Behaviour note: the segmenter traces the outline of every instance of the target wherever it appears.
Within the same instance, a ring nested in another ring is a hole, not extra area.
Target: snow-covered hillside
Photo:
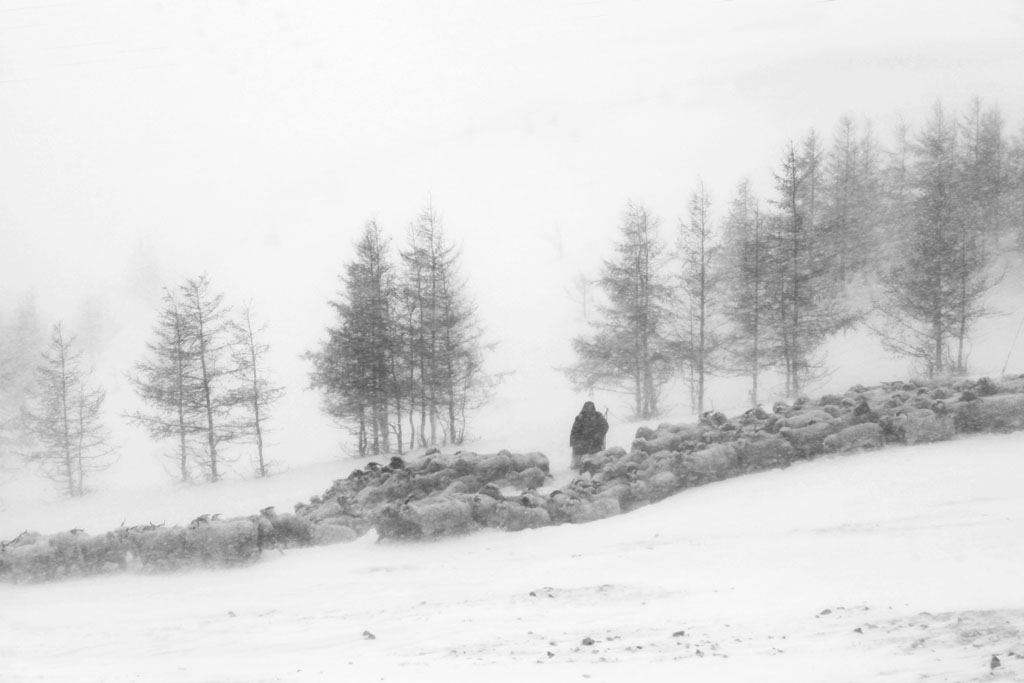
[[[7,681],[131,681],[200,682],[370,680],[623,680],[626,676],[662,680],[769,681],[932,681],[1019,680],[1024,676],[1024,596],[1018,583],[1024,559],[1023,435],[1009,435],[829,458],[693,489],[635,512],[590,524],[512,533],[490,532],[433,543],[374,543],[372,535],[352,544],[272,553],[250,568],[163,575],[119,575],[41,585],[0,584],[0,679]],[[77,523],[101,527],[106,520],[98,508]],[[230,482],[223,489],[245,500],[247,482]]]

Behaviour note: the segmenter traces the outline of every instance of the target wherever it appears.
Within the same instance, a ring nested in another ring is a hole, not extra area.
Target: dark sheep
[[[312,524],[307,520],[290,513],[280,514],[276,512],[273,505],[263,509],[260,514],[270,523],[271,527],[268,541],[279,547],[308,546],[313,543],[312,530]]]

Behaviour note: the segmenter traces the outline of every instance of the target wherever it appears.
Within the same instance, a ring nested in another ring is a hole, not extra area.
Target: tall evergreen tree
[[[982,214],[971,199],[971,183],[965,183],[956,121],[937,103],[913,147],[908,220],[903,229],[901,244],[904,260],[893,267],[884,281],[886,294],[885,325],[877,330],[885,346],[896,354],[916,359],[930,376],[948,371],[965,371],[967,361],[966,348],[973,325],[989,312],[983,298],[996,281],[990,270],[990,259],[983,245],[984,235],[979,219]]]
[[[358,439],[360,454],[390,452],[392,433],[401,453],[407,435],[409,448],[440,443],[460,443],[465,435],[467,411],[479,403],[486,394],[481,361],[481,332],[457,269],[458,253],[445,237],[441,221],[432,207],[426,208],[410,228],[408,247],[401,252],[403,271],[397,274],[390,263],[388,243],[375,223],[368,224],[356,250],[356,257],[346,268],[341,296],[332,305],[338,317],[338,324],[328,329],[328,337],[319,350],[306,355],[313,362],[312,385],[324,392],[324,410],[344,424],[353,426]]]
[[[825,156],[823,188],[821,234],[828,257],[831,261],[833,273],[840,284],[846,285],[852,277],[864,271],[869,261],[876,253],[876,232],[878,191],[877,176],[878,150],[869,131],[860,135],[856,124],[850,116],[843,116],[838,124],[832,146]]]
[[[319,351],[306,355],[313,362],[312,385],[324,394],[324,411],[343,424],[354,426],[360,454],[376,454],[389,452],[393,417],[401,450],[400,419],[402,392],[396,381],[396,347],[394,310],[397,293],[393,269],[388,252],[390,246],[375,222],[368,222],[356,247],[356,255],[342,278],[343,289],[338,300],[330,302],[337,316],[338,325],[328,328],[328,338]]]
[[[427,206],[410,229],[407,247],[400,253],[404,266],[403,282],[404,298],[413,322],[409,337],[413,383],[416,388],[415,402],[419,410],[419,432],[421,446],[443,442],[461,443],[464,437],[466,412],[486,399],[487,392],[482,369],[482,334],[474,308],[465,295],[466,290],[458,269],[459,251],[447,240],[441,220],[431,204]]]
[[[104,389],[88,385],[88,374],[81,366],[82,352],[76,348],[74,336],[67,335],[59,322],[53,329],[49,345],[42,355],[42,362],[37,368],[39,391],[34,408],[26,411],[25,420],[40,446],[30,457],[40,464],[43,474],[51,479],[69,496],[82,496],[86,491],[87,474],[110,467],[114,453],[109,434],[102,422],[102,409],[105,398]]]
[[[820,193],[820,161],[822,152],[816,136],[812,133],[807,136],[800,152],[792,142],[786,147],[781,168],[775,175],[777,197],[773,202],[779,214],[771,233],[770,266],[773,278],[780,286],[772,288],[776,296],[771,309],[774,315],[773,323],[780,338],[787,394],[799,395],[803,382],[812,379],[821,366],[812,357],[829,335],[852,322],[851,317],[840,309],[837,285],[830,275],[830,261],[818,220]]]
[[[671,304],[671,289],[668,285],[663,246],[658,236],[658,222],[643,206],[630,202],[624,212],[614,260],[604,260],[602,274],[598,282],[606,297],[606,303],[598,308],[598,317],[592,322],[593,334],[573,339],[573,346],[578,358],[576,365],[568,369],[568,375],[575,387],[591,389],[598,388],[633,394],[635,416],[649,418],[657,414],[660,391],[672,374],[672,350],[667,335],[668,314]]]
[[[779,363],[779,347],[770,325],[773,318],[770,307],[779,298],[771,289],[773,284],[778,285],[778,279],[771,279],[768,217],[759,205],[748,179],[739,184],[724,225],[724,261],[726,302],[723,308],[733,330],[722,345],[730,353],[732,365],[738,373],[749,375],[751,379],[750,402],[756,405],[759,400],[759,381],[761,373]]]
[[[990,252],[997,250],[1005,229],[1008,194],[1007,186],[1008,172],[1006,165],[1006,146],[1003,120],[998,108],[993,106],[986,109],[979,98],[974,98],[959,123],[957,151],[958,163],[957,191],[959,196],[958,204],[963,220],[969,221],[981,242],[980,246]]]

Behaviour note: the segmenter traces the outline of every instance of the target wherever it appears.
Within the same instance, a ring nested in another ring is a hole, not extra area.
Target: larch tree
[[[219,446],[235,441],[243,432],[237,417],[238,409],[246,405],[246,392],[240,391],[237,382],[237,368],[232,362],[233,345],[236,338],[236,324],[222,293],[213,291],[209,278],[205,274],[195,278],[189,278],[179,288],[182,315],[187,327],[194,360],[191,376],[194,393],[190,396],[193,410],[201,415],[200,428],[206,447],[196,450],[196,458],[210,482],[217,482],[221,477],[225,454]]]
[[[243,398],[245,416],[240,419],[239,430],[243,438],[250,438],[256,447],[255,472],[260,478],[268,476],[274,463],[266,459],[264,437],[266,433],[266,423],[270,419],[273,406],[284,394],[284,388],[272,382],[268,374],[266,357],[271,347],[262,340],[266,330],[266,325],[255,325],[251,302],[242,307],[238,324],[235,329],[236,337],[232,351],[234,365],[239,377],[239,391]]]
[[[772,278],[778,278],[777,297],[772,310],[775,314],[774,324],[780,337],[787,395],[799,395],[804,382],[813,379],[821,370],[821,364],[812,357],[830,334],[852,323],[853,317],[841,310],[838,287],[830,273],[831,264],[825,238],[819,224],[822,148],[813,132],[806,137],[800,151],[792,142],[786,147],[781,168],[775,175],[777,197],[773,202],[779,215],[771,234],[771,250]]]
[[[305,354],[313,365],[310,385],[323,393],[323,410],[340,423],[354,428],[360,455],[390,453],[390,435],[394,426],[401,447],[401,409],[404,403],[402,393],[395,380],[402,375],[396,368],[396,348],[400,340],[394,337],[395,325],[393,314],[397,292],[393,267],[389,255],[389,243],[375,222],[368,222],[357,245],[355,258],[346,266],[338,299],[330,302],[338,322],[327,329],[328,336],[318,351]]]
[[[865,271],[869,261],[876,252],[877,157],[878,152],[870,132],[861,135],[852,117],[843,116],[837,126],[832,145],[825,155],[823,182],[821,221],[819,228],[836,279],[842,285],[849,283],[852,277]]]
[[[566,373],[576,388],[609,390],[632,394],[636,417],[649,418],[657,414],[660,391],[673,373],[673,353],[667,330],[671,296],[663,245],[658,235],[658,222],[644,206],[630,202],[623,214],[615,258],[604,261],[598,284],[606,300],[598,307],[590,335],[574,338],[572,343],[578,360]]]
[[[1019,130],[1009,141],[1007,146],[1006,169],[1006,229],[1010,230],[1015,227],[1017,233],[1011,234],[1015,239],[1016,247],[1024,252],[1024,123]]]
[[[394,435],[399,454],[407,447],[463,442],[468,412],[487,397],[488,381],[482,370],[482,332],[458,271],[458,251],[447,241],[439,215],[429,205],[410,227],[406,248],[400,252],[401,271],[392,267],[389,243],[375,223],[368,223],[356,248],[356,257],[346,266],[339,298],[330,303],[338,318],[319,350],[305,354],[313,365],[310,383],[324,394],[324,411],[356,433],[360,454],[390,453]]]
[[[139,397],[149,408],[126,415],[131,422],[143,427],[156,439],[174,437],[178,440],[176,458],[181,481],[189,481],[196,470],[212,483],[220,480],[226,458],[222,446],[233,442],[245,435],[247,422],[238,415],[248,404],[248,391],[239,381],[239,371],[234,359],[238,326],[224,300],[224,294],[213,292],[208,275],[189,278],[173,292],[165,292],[164,303],[154,333],[156,340],[147,345],[152,357],[137,364],[129,378]]]
[[[711,198],[702,181],[691,195],[688,205],[688,218],[680,223],[678,254],[681,265],[678,290],[681,300],[680,326],[681,330],[682,364],[685,377],[690,387],[691,403],[699,415],[704,412],[706,378],[716,370],[720,339],[717,319],[720,302],[718,292],[720,280],[717,261],[718,250],[711,217]]]
[[[43,474],[52,480],[69,496],[83,496],[86,491],[87,474],[105,469],[112,464],[115,451],[110,442],[110,434],[101,421],[105,393],[102,388],[91,386],[81,363],[82,352],[75,347],[75,337],[66,334],[59,322],[53,329],[49,343],[36,370],[39,390],[33,408],[26,410],[25,421],[40,447],[31,454],[31,459],[39,464]]]
[[[958,202],[963,219],[970,222],[981,241],[980,247],[991,253],[999,249],[1009,211],[1007,207],[1009,195],[1008,187],[1007,147],[1004,135],[1004,122],[997,106],[984,107],[980,98],[975,98],[970,104],[966,113],[960,120],[957,133],[958,143],[958,179],[957,186],[960,197]]]
[[[725,249],[723,254],[724,292],[723,312],[731,324],[731,330],[722,347],[729,351],[731,367],[739,374],[748,375],[751,379],[750,402],[757,406],[759,399],[759,381],[761,373],[779,364],[779,349],[772,334],[770,305],[778,298],[772,295],[770,274],[768,218],[753,191],[749,180],[744,180],[738,186],[723,228]]]
[[[165,289],[161,308],[151,341],[147,343],[149,358],[135,363],[133,372],[128,375],[129,382],[148,410],[129,413],[124,415],[130,422],[145,429],[153,439],[175,439],[175,450],[171,456],[175,463],[179,481],[191,481],[194,468],[190,458],[192,436],[202,431],[200,416],[196,408],[197,389],[194,368],[196,361],[191,329],[174,292]]]
[[[419,444],[424,446],[442,443],[461,443],[465,434],[467,412],[487,399],[489,383],[482,371],[483,335],[474,307],[466,295],[467,289],[459,273],[459,250],[447,238],[442,221],[432,205],[427,205],[409,229],[406,248],[400,252],[403,265],[402,297],[408,317],[409,380],[414,389],[413,399],[419,411]],[[416,431],[411,420],[410,431]]]
[[[962,153],[955,119],[937,102],[931,116],[922,129],[913,147],[907,215],[901,237],[902,262],[893,266],[884,280],[885,296],[883,311],[884,325],[875,328],[884,346],[893,353],[918,361],[929,377],[951,371],[962,372],[966,369],[969,335],[974,324],[990,312],[985,303],[985,295],[998,280],[991,273],[989,254],[983,246],[984,232],[979,219],[985,213],[972,203],[971,182],[965,182]]]

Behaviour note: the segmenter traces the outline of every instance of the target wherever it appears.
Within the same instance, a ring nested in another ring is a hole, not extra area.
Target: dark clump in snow
[[[947,440],[959,433],[1024,431],[1024,375],[994,380],[895,382],[872,387],[855,386],[844,394],[775,404],[770,414],[759,406],[733,418],[711,412],[695,424],[661,424],[656,428],[640,427],[629,451],[616,446],[580,459],[578,476],[559,488],[547,487],[551,480],[549,459],[541,453],[443,453],[435,449],[416,459],[391,458],[388,464],[369,463],[286,514],[269,507],[251,516],[222,519],[216,515],[202,515],[187,526],[139,525],[92,536],[79,529],[46,536],[27,531],[0,545],[0,577],[17,582],[48,580],[131,569],[153,571],[241,565],[255,561],[264,550],[349,542],[375,529],[380,540],[433,539],[488,528],[517,531],[567,523],[584,523],[611,517],[663,499],[684,489],[748,473],[784,467],[802,459],[894,444],[917,444]]]

